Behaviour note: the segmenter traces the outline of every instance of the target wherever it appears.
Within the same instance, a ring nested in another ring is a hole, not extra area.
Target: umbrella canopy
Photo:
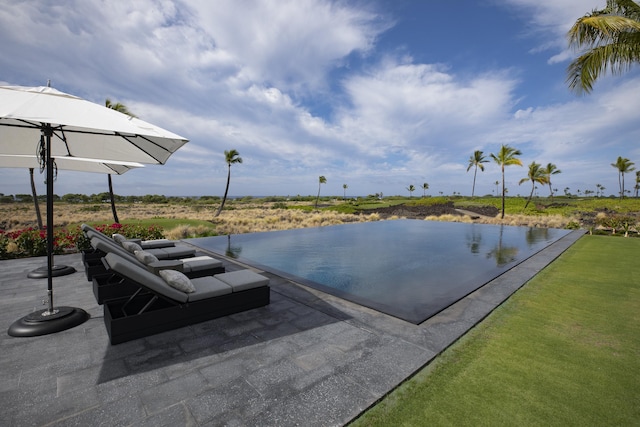
[[[172,153],[187,143],[187,139],[156,126],[105,107],[59,91],[50,87],[0,86],[0,154],[21,155],[34,155],[40,138],[40,129],[46,124],[50,124],[53,130],[51,152],[51,157],[72,157],[101,159],[105,161],[125,161],[152,164],[164,164]]]
[[[121,175],[133,169],[144,167],[143,164],[135,162],[110,162],[102,160],[71,157],[60,157],[53,159],[57,168],[61,170]],[[32,168],[36,169],[40,168],[40,164],[39,160],[36,156],[18,155],[6,155],[0,154],[0,167],[17,168]]]
[[[174,152],[187,142],[185,138],[143,121],[48,87],[0,86],[0,154],[15,156],[39,156],[40,152],[46,167],[47,199],[47,255],[48,309],[32,313],[13,323],[7,332],[12,336],[34,336],[57,332],[82,324],[89,316],[84,310],[71,307],[54,307],[53,302],[53,180],[54,158],[67,160],[71,158],[94,159],[102,163],[134,162],[163,165]]]

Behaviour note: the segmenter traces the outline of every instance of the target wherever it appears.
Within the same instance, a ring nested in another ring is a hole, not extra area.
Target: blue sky
[[[406,187],[429,184],[428,194],[471,194],[473,171],[465,171],[474,149],[494,154],[505,143],[521,150],[524,166],[507,168],[506,179],[510,195],[529,195],[529,184],[517,185],[532,161],[556,164],[562,173],[553,177],[553,188],[594,191],[600,183],[608,194],[618,193],[617,170],[610,165],[621,155],[640,165],[640,95],[640,73],[637,66],[625,75],[601,78],[591,95],[578,96],[566,89],[565,70],[575,52],[567,51],[566,32],[579,16],[604,5],[604,0],[524,0],[434,1],[210,0],[104,2],[96,0],[10,1],[0,3],[0,84],[44,86],[49,78],[56,89],[102,104],[107,97],[125,104],[139,117],[191,140],[162,166],[150,166],[113,178],[117,194],[223,195],[226,178],[225,150],[237,149],[245,162],[233,166],[230,195],[315,195],[320,174],[326,177],[322,195],[342,195],[346,183],[348,195],[408,195]],[[104,175],[59,171],[55,193],[97,193],[107,191]],[[0,168],[0,194],[30,193],[27,170]],[[487,162],[485,172],[478,172],[476,194],[492,194],[501,175],[497,164]],[[628,190],[634,185],[635,173],[626,178]],[[44,193],[43,178],[38,178],[39,191]]]

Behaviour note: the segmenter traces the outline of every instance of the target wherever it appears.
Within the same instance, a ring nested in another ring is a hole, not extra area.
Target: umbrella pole
[[[54,249],[53,240],[54,235],[53,196],[53,160],[51,156],[51,138],[53,134],[53,130],[50,124],[46,124],[41,130],[46,139],[47,199],[47,274],[48,286],[47,290],[48,308],[44,310],[36,311],[14,322],[8,330],[8,335],[16,337],[30,337],[51,334],[72,328],[81,324],[89,319],[89,314],[80,308],[68,307],[53,307],[53,278],[54,260],[53,253]]]
[[[36,269],[30,272],[26,277],[37,279],[48,278],[48,293],[47,297],[48,301],[49,314],[53,314],[53,293],[52,278],[70,274],[77,272],[74,267],[63,265],[55,266],[53,260],[54,245],[53,228],[54,221],[53,212],[53,186],[54,174],[53,159],[51,156],[51,138],[53,131],[50,124],[41,130],[44,137],[45,135],[46,165],[46,190],[47,194],[46,205],[47,216],[46,214],[47,254],[47,265]]]
[[[54,247],[53,243],[54,235],[53,196],[53,160],[51,156],[51,137],[53,132],[50,124],[48,124],[42,131],[46,139],[46,169],[47,213],[46,217],[47,231],[47,275],[48,285],[47,289],[48,309],[43,315],[49,315],[56,314],[53,305],[53,275],[54,255],[53,257]]]

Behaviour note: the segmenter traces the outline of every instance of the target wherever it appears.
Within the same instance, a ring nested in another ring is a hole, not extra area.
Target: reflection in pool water
[[[413,220],[394,220],[292,230],[190,239],[189,242],[204,249],[228,256],[320,290],[414,323],[420,323],[567,234],[568,230],[492,225],[436,222]]]

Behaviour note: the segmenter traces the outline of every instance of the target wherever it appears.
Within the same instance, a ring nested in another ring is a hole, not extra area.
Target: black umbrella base
[[[52,277],[56,277],[61,276],[72,274],[76,272],[75,268],[70,266],[62,265],[54,265],[52,268]],[[36,269],[28,273],[27,277],[35,279],[46,278],[48,277],[48,266],[44,266]]]
[[[15,337],[30,337],[50,334],[66,330],[82,324],[90,318],[89,314],[80,308],[61,306],[63,307],[54,307],[54,313],[50,314],[48,309],[34,312],[14,322],[10,327],[8,331],[9,335]]]

